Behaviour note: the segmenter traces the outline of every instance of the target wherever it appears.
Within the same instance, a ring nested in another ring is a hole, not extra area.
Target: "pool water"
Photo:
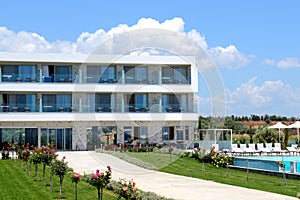
[[[285,170],[284,171],[292,173],[300,173],[300,156],[253,156],[249,157],[235,157],[234,160],[234,166],[241,167],[247,167],[247,160],[248,162],[248,168],[260,169],[260,170],[281,171]],[[285,168],[283,169],[278,165],[278,161],[282,162],[285,164]]]

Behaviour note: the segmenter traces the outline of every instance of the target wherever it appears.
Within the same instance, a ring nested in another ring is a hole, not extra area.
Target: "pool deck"
[[[107,165],[111,166],[113,179],[118,180],[121,178],[136,181],[137,187],[145,191],[151,191],[157,194],[171,198],[185,200],[196,200],[200,199],[207,200],[215,199],[230,200],[270,200],[268,199],[277,200],[295,200],[298,198],[273,193],[240,187],[217,183],[212,181],[207,181],[199,179],[176,175],[150,170],[142,168],[107,154],[93,152],[91,151],[84,151],[80,152],[59,152],[59,158],[65,156],[69,166],[73,168],[75,172],[83,174],[95,172],[96,169],[105,170]]]

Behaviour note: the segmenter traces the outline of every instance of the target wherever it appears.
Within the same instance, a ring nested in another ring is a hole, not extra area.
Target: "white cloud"
[[[273,59],[269,59],[267,58],[263,60],[263,64],[268,65],[274,66],[276,63],[277,62]]]
[[[233,45],[229,45],[228,47],[216,47],[209,49],[210,54],[213,60],[216,64],[218,67],[223,68],[231,69],[234,68],[238,68],[247,65],[253,57],[254,56],[250,55],[247,56],[239,52],[237,48]]]
[[[300,67],[300,62],[298,58],[294,57],[288,57],[282,60],[277,61],[277,62],[273,59],[268,59],[268,58],[263,60],[263,64],[267,65],[276,66],[280,68],[291,68]]]
[[[65,41],[57,41],[52,43],[48,42],[45,38],[35,33],[25,32],[27,31],[21,31],[17,33],[7,29],[6,27],[0,27],[0,51],[11,52],[54,52],[75,53],[76,51],[76,46],[74,43]]]
[[[279,114],[285,113],[290,116],[298,115],[297,111],[299,106],[298,103],[300,100],[300,96],[299,89],[294,89],[288,84],[283,83],[281,80],[275,81],[266,81],[261,85],[257,85],[255,82],[256,78],[251,78],[247,83],[242,84],[233,91],[226,91],[227,95],[227,113],[233,114],[234,112],[239,115],[252,113],[257,114],[269,114],[272,112]]]
[[[204,36],[194,29],[188,32],[184,32],[184,26],[185,24],[182,18],[175,17],[175,18],[161,22],[151,18],[141,18],[136,24],[129,26],[126,24],[121,24],[106,31],[100,29],[92,33],[84,32],[80,34],[76,41],[61,41],[49,42],[42,36],[37,34],[24,31],[18,32],[17,33],[4,27],[0,27],[0,51],[7,52],[45,52],[68,53],[74,54],[75,53],[89,53],[105,41],[110,38],[124,32],[146,28],[153,28],[165,30],[170,30],[183,35],[190,39],[200,46],[203,50],[207,52],[219,67],[234,68],[243,66],[249,63],[252,57],[240,53],[234,45],[231,45],[227,47],[215,47],[209,48]],[[175,44],[176,41],[179,45],[176,50],[180,49],[182,51],[177,53],[182,53],[191,51],[195,49],[195,47],[189,44],[178,42],[176,36],[167,39],[162,36],[160,37],[156,36],[156,43],[163,44],[164,48],[174,44],[165,44],[173,40]],[[148,40],[154,39],[140,34],[140,37],[134,38],[143,45]],[[155,48],[155,43],[153,45]],[[152,50],[152,52],[157,52]]]
[[[278,61],[277,66],[281,68],[287,68],[300,67],[300,62],[298,58],[290,57],[287,58],[283,60]]]

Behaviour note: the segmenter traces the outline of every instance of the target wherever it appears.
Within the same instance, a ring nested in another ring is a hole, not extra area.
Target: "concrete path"
[[[69,166],[73,168],[75,172],[83,174],[95,172],[97,168],[101,171],[106,170],[106,166],[111,166],[113,179],[117,180],[120,178],[124,178],[127,180],[133,180],[141,190],[154,192],[157,194],[171,198],[186,200],[249,200],[296,200],[297,198],[266,192],[256,190],[233,186],[192,178],[149,170],[139,167],[117,158],[110,155],[88,151],[82,152],[59,152],[59,157],[65,156]]]

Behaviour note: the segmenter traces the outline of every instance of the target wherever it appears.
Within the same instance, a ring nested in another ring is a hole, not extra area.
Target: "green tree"
[[[278,135],[277,131],[276,131],[273,129],[268,129],[268,127],[266,126],[259,126],[257,130],[255,132],[254,139],[259,142],[262,143],[272,143],[270,142],[274,143],[278,141]]]

